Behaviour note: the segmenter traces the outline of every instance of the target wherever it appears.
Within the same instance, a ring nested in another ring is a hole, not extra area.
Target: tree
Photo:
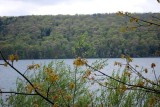
[[[160,23],[159,25],[160,19],[155,15],[156,16],[151,16],[152,18],[152,20],[147,20],[147,18],[145,16],[141,18],[138,18],[138,16],[134,16],[131,14],[127,12],[126,13],[118,11],[120,12],[116,13],[121,16],[123,16],[127,18],[127,22],[128,21],[131,23],[127,25],[128,26],[123,27],[122,32],[129,31],[127,30],[132,31],[133,31],[133,30],[137,32],[142,32],[140,31],[146,32],[150,33],[148,34],[151,34],[155,33],[155,32],[160,30]],[[151,39],[150,35],[149,35],[148,39],[146,41],[149,41],[146,43],[150,42],[152,44],[147,44],[150,46],[146,46],[151,49],[148,50],[147,48],[146,50],[153,55],[155,55],[160,56],[160,39],[158,37],[158,33],[159,35],[158,31],[155,35],[155,38],[158,40],[153,42],[150,38],[149,40],[150,37]],[[140,35],[142,35],[141,33]]]

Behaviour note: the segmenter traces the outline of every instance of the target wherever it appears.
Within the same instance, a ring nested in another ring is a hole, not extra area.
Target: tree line
[[[149,25],[144,25],[144,23],[133,23],[134,20],[131,20],[130,18],[118,16],[117,14],[113,13],[109,14],[103,14],[81,15],[57,15],[53,16],[49,15],[43,16],[30,16],[8,17],[0,17],[0,49],[6,57],[11,54],[14,53],[18,54],[21,59],[29,59],[52,58],[73,58],[77,56],[82,56],[88,58],[101,58],[118,57],[122,54],[128,54],[133,57],[157,57],[160,55],[156,53],[160,50],[160,29],[156,26]],[[160,23],[159,19],[160,15],[159,13],[142,13],[144,14],[136,13],[132,13],[131,15],[138,17],[145,20],[151,21],[155,21],[156,23]]]

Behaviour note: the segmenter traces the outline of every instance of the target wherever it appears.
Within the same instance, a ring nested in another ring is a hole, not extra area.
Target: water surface
[[[6,91],[8,91],[12,88],[15,88],[16,86],[16,78],[21,76],[11,68],[9,67],[0,66],[0,89],[2,89]],[[143,75],[149,78],[154,79],[154,77],[151,66],[151,63],[155,63],[156,65],[155,70],[157,75],[159,75],[160,73],[160,58],[134,58],[132,63],[131,64],[134,68],[137,64],[138,65],[140,66],[136,69],[141,70],[143,68],[147,68],[149,72],[149,73]],[[19,60],[19,61],[14,63],[14,66],[22,73],[24,73],[27,68],[27,66],[33,64],[33,63],[37,63],[41,65],[45,65],[52,61],[57,61],[57,59],[38,59],[40,60]],[[109,58],[107,61],[108,65],[103,69],[101,70],[104,72],[109,75],[111,75],[113,71],[118,69],[118,66],[114,66],[114,62],[117,61],[123,63],[125,63],[125,60],[118,58]],[[60,61],[64,60],[64,62],[72,67],[73,67],[73,60],[75,59],[58,59]],[[94,62],[99,59],[87,59],[88,63],[90,64]],[[4,63],[2,62],[4,61],[0,60],[0,64]]]

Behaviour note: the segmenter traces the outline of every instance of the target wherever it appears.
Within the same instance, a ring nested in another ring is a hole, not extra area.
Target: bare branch
[[[37,95],[39,94],[34,94],[24,93],[14,92],[10,91],[8,92],[4,91],[0,91],[1,94],[5,93],[8,94],[14,94],[27,95]]]
[[[139,20],[140,21],[147,23],[151,25],[155,25],[160,27],[160,24],[158,24],[154,22],[144,20],[140,18],[137,18],[132,16],[127,13],[124,14],[124,15],[130,18]]]
[[[134,68],[129,64],[130,69],[133,71],[135,71],[136,74],[143,79],[147,81],[153,85],[159,86],[160,85],[156,84],[153,82],[148,81],[148,79],[146,78]]]

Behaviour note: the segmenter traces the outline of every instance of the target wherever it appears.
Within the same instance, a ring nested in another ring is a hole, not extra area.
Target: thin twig
[[[153,67],[153,71],[157,84],[159,87],[158,80],[158,79],[155,72],[154,68]]]
[[[160,85],[156,84],[153,82],[148,81],[148,79],[146,78],[134,68],[129,64],[130,70],[131,68],[133,72],[133,69],[137,74],[138,76],[147,81],[153,85],[159,86]]]
[[[114,87],[112,84],[108,84],[107,86],[100,83],[98,80],[93,80],[96,82],[101,86],[106,88],[109,89],[117,90],[118,89],[124,89],[119,87]],[[126,87],[126,90],[136,90],[148,92],[154,93],[156,92],[145,90],[147,89],[141,89],[137,88],[139,89],[132,87]],[[110,87],[108,87],[108,85],[112,86]]]
[[[25,74],[28,70],[28,67],[24,73],[22,74],[25,75]]]
[[[73,99],[73,104],[74,106],[75,97],[77,85],[76,87],[76,79],[77,81],[76,76],[77,71],[77,67],[76,65],[75,73],[74,77],[75,75],[74,80],[75,78],[74,82],[75,86],[74,88]]]
[[[27,95],[37,95],[39,94],[34,94],[24,93],[14,92],[8,91],[10,92],[4,91],[0,91],[1,94],[5,93],[8,94],[6,93],[10,94],[14,94]]]
[[[160,24],[155,23],[150,21],[148,21],[138,18],[132,16],[126,13],[125,15],[128,17],[135,19],[139,19],[138,20],[149,24],[152,25],[160,26]]]

